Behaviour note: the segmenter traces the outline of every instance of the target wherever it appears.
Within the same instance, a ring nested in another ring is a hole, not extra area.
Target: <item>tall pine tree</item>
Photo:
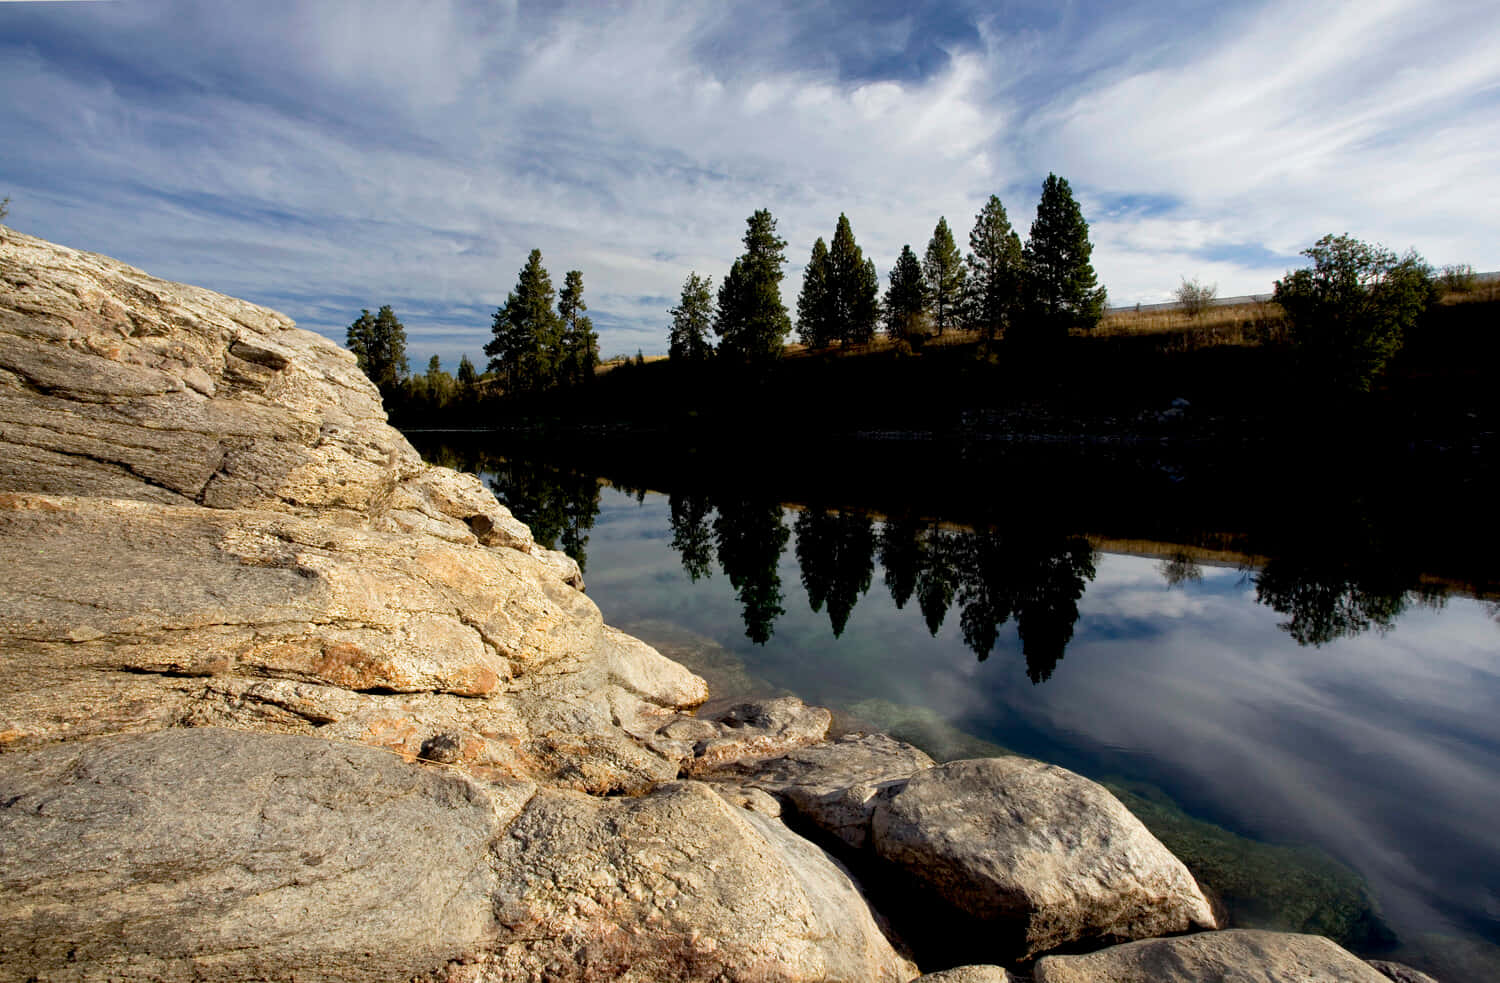
[[[940,218],[925,252],[923,270],[930,313],[939,336],[947,328],[956,327],[960,324],[964,294],[965,272],[962,257],[944,217]]]
[[[768,210],[762,209],[749,216],[744,242],[746,251],[732,266],[719,291],[715,329],[722,338],[720,355],[731,360],[751,363],[768,361],[781,356],[792,323],[779,293],[786,242],[776,235],[776,221]]]
[[[489,370],[498,374],[507,393],[533,391],[546,388],[554,382],[555,358],[562,329],[560,320],[553,307],[555,296],[549,275],[541,263],[541,252],[534,248],[519,274],[516,286],[493,318],[492,339],[484,348],[484,353],[490,357]]]
[[[711,291],[711,277],[701,277],[692,271],[683,285],[678,306],[671,309],[673,319],[669,339],[669,357],[673,360],[696,362],[708,359],[714,351],[709,335],[713,321],[713,301]]]
[[[1035,219],[1023,252],[1026,271],[1027,314],[1024,335],[1031,340],[1054,343],[1065,337],[1071,327],[1092,328],[1102,316],[1106,290],[1099,286],[1091,261],[1092,244],[1088,238],[1088,226],[1066,180],[1050,173],[1044,184]]]
[[[885,295],[884,312],[887,333],[892,339],[903,338],[907,339],[924,333],[924,314],[926,307],[926,292],[921,265],[911,247],[908,243],[904,248],[889,275],[889,286]]]
[[[394,314],[390,305],[383,305],[374,316],[366,308],[346,330],[346,347],[355,354],[359,367],[379,389],[383,399],[389,401],[396,397],[409,371],[409,363],[406,353],[406,337],[404,327]]]
[[[558,296],[558,313],[561,326],[559,351],[556,359],[558,366],[557,381],[564,385],[577,385],[591,381],[598,361],[598,340],[590,318],[582,314],[588,307],[583,300],[582,271],[572,270],[565,275],[565,284]]]
[[[1021,301],[1022,275],[1024,270],[1022,242],[1009,221],[1005,208],[997,196],[991,195],[976,219],[969,238],[970,252],[966,260],[967,271],[966,321],[971,328],[981,333],[986,340],[991,340],[1015,319]]]
[[[828,279],[830,308],[836,335],[844,344],[867,342],[873,334],[878,316],[878,284],[872,264],[867,264],[861,248],[856,244],[848,218],[841,212],[828,255]]]
[[[800,341],[809,348],[823,348],[833,341],[837,333],[831,285],[831,266],[829,252],[823,239],[819,237],[813,245],[810,258],[804,273],[803,283],[797,304],[797,330]]]

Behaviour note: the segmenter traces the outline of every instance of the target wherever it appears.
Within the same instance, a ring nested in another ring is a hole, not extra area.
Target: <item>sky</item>
[[[436,353],[450,371],[464,352],[481,365],[492,318],[534,247],[559,288],[566,270],[580,269],[603,353],[665,353],[670,313],[691,270],[720,280],[740,251],[747,216],[768,207],[788,244],[783,299],[792,310],[813,239],[830,237],[842,212],[884,281],[904,243],[921,253],[943,215],[962,246],[985,199],[998,194],[1024,240],[1046,175],[1066,177],[1090,225],[1094,266],[1114,305],[1166,301],[1184,277],[1216,284],[1220,296],[1266,292],[1322,234],[1341,233],[1484,271],[1500,269],[1500,27],[1491,3],[1397,0],[1332,3],[1231,0],[1211,6],[1174,0],[950,2],[523,3],[470,0],[195,3],[178,0],[0,1],[0,196],[9,196],[12,228],[263,304],[339,342],[360,310],[390,303],[405,325],[414,370]]]

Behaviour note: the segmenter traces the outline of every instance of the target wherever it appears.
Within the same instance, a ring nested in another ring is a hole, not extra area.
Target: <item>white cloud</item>
[[[1144,22],[1105,18],[1097,30],[1067,39],[988,20],[979,47],[953,50],[945,66],[922,79],[844,79],[817,53],[764,65],[715,57],[734,10],[654,1],[529,15],[512,5],[433,4],[415,19],[404,4],[330,1],[298,7],[290,18],[256,9],[209,19],[191,8],[109,4],[98,43],[148,81],[85,73],[22,47],[0,48],[0,81],[29,95],[0,113],[22,156],[9,171],[62,173],[7,185],[20,226],[119,255],[156,272],[259,298],[278,298],[310,326],[342,335],[310,297],[408,298],[417,312],[492,308],[503,300],[530,248],[540,247],[553,274],[580,267],[605,350],[665,349],[666,305],[690,269],[720,277],[739,250],[746,215],[769,206],[789,244],[784,299],[792,305],[809,245],[844,211],[883,277],[904,242],[921,249],[942,214],[962,241],[985,195],[999,193],[1024,236],[1043,173],[1067,175],[1093,221],[1096,267],[1115,302],[1160,300],[1186,275],[1219,282],[1221,295],[1265,291],[1291,255],[1325,232],[1339,230],[1424,250],[1431,259],[1497,267],[1500,117],[1471,103],[1495,104],[1495,21],[1463,7],[1390,2],[1356,8],[1261,7],[1155,46]],[[902,20],[857,42],[872,50],[898,51],[915,27]],[[767,16],[761,51],[791,47],[791,24]],[[1144,194],[1170,203],[1144,212],[1110,202]],[[426,353],[421,313],[407,317],[414,353]],[[476,354],[489,325],[481,318],[466,348]]]

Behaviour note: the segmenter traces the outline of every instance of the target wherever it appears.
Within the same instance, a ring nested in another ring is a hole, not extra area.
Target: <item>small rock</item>
[[[1035,983],[1305,983],[1389,983],[1378,971],[1325,937],[1253,930],[1229,930],[1182,937],[1142,940],[1079,956],[1049,956],[1037,961],[1034,972]]]
[[[1369,965],[1374,968],[1384,976],[1396,983],[1439,983],[1436,979],[1429,975],[1413,968],[1400,963],[1381,960],[1368,960]]]
[[[1006,983],[1010,978],[1004,968],[992,965],[969,965],[922,975],[914,983]]]

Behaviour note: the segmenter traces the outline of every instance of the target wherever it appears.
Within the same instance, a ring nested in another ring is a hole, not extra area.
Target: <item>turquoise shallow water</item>
[[[846,725],[894,730],[944,756],[990,753],[995,746],[1054,762],[1172,804],[1171,809],[1257,842],[1309,848],[1314,869],[1330,858],[1366,884],[1378,929],[1363,926],[1346,943],[1440,971],[1447,981],[1494,978],[1500,914],[1500,607],[1458,591],[1400,584],[1382,590],[1365,574],[1320,579],[1302,562],[1269,567],[1192,561],[1188,551],[1154,557],[1101,551],[1047,523],[1014,522],[992,532],[766,502],[623,492],[575,473],[569,494],[542,493],[539,476],[515,460],[489,475],[501,496],[545,538],[584,557],[588,591],[608,620],[700,668],[727,697],[786,691],[834,709]]]

